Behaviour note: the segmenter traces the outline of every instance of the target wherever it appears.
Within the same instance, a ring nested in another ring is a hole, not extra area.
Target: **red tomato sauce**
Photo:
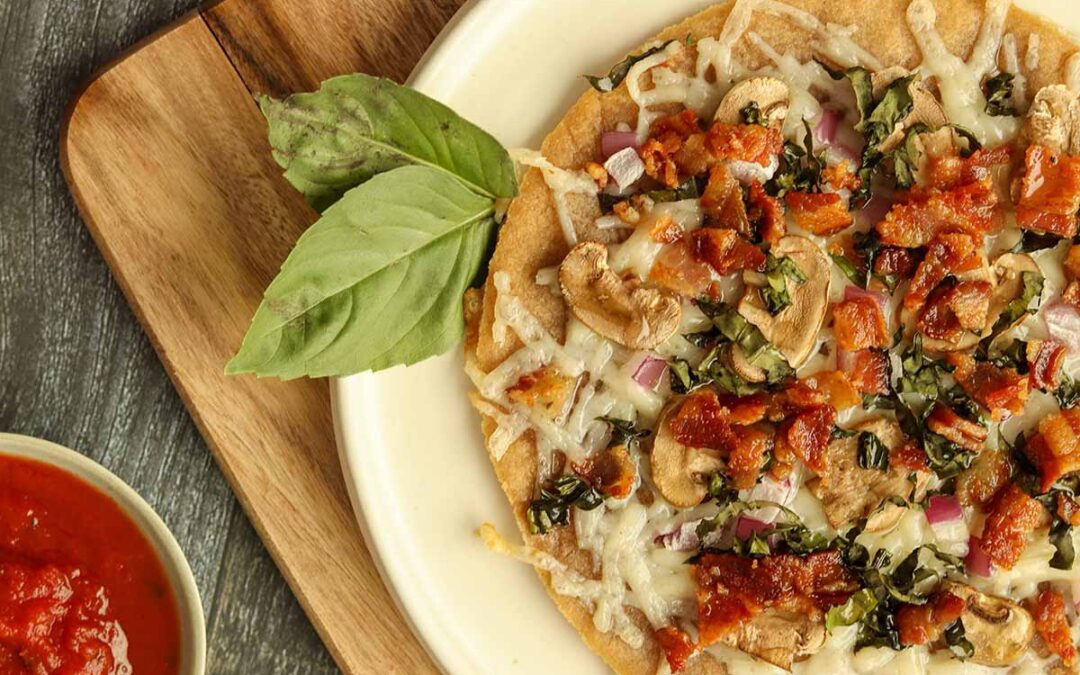
[[[71,474],[44,463],[0,455],[0,675],[174,675],[179,672],[181,642],[177,605],[160,560],[135,524],[110,498]]]

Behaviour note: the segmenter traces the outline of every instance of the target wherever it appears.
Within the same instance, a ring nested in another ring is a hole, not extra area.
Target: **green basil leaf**
[[[961,619],[957,619],[947,627],[944,633],[946,644],[954,655],[961,660],[965,660],[971,658],[974,654],[975,650],[973,645],[966,637],[965,629]]]
[[[806,283],[807,278],[792,260],[787,257],[777,258],[770,253],[767,257],[765,273],[768,285],[761,290],[763,299],[769,312],[774,316],[790,305],[791,301],[787,288],[787,280],[789,279],[796,284]]]
[[[1013,86],[1015,74],[1004,71],[986,81],[983,86],[984,91],[987,101],[985,112],[992,116],[1016,116],[1017,112],[1013,100]]]
[[[833,261],[849,281],[861,288],[865,287],[867,282],[867,274],[859,270],[852,261],[845,256],[837,254],[829,254]]]
[[[875,593],[871,589],[863,588],[848,598],[844,604],[830,608],[826,615],[826,630],[830,633],[837,627],[849,626],[858,622],[875,608],[878,603]]]
[[[300,191],[316,210],[323,211],[350,189],[377,175],[405,165],[422,165],[458,178],[476,193],[492,198],[509,198],[518,194],[514,167],[505,149],[493,137],[432,98],[383,78],[354,73],[325,81],[317,92],[297,94],[280,101],[266,97],[259,99],[260,107],[269,124],[269,140],[275,160],[285,169],[285,178]]]
[[[740,110],[740,117],[743,124],[748,125],[753,125],[768,126],[768,119],[761,110],[759,104],[755,101],[751,101]]]
[[[606,76],[597,76],[585,75],[584,77],[594,89],[602,93],[606,93],[615,89],[624,81],[632,67],[639,62],[663,51],[673,40],[651,48],[641,53],[629,56],[614,66]]]
[[[1075,407],[1080,401],[1080,382],[1074,379],[1068,375],[1064,373],[1061,384],[1054,394],[1061,409],[1070,409]]]
[[[1055,569],[1068,570],[1072,569],[1075,557],[1074,544],[1071,525],[1057,517],[1049,533],[1049,540],[1055,548],[1055,553],[1050,562],[1050,566]]]
[[[588,511],[598,508],[604,501],[601,494],[578,476],[564,475],[554,481],[551,486],[541,489],[539,498],[532,502],[527,511],[527,519],[531,534],[545,534],[557,526],[568,525],[571,506]]]
[[[471,191],[451,174],[425,166],[406,166],[384,173],[350,191],[303,234],[265,294],[239,352],[226,367],[229,374],[246,373],[290,379],[302,376],[340,376],[402,364],[412,364],[450,349],[463,337],[464,323],[461,297],[483,265],[495,230],[493,201]]]
[[[857,463],[860,468],[887,471],[889,467],[889,450],[881,440],[873,433],[864,431],[859,434],[858,442]]]
[[[846,74],[852,86],[855,95],[857,108],[859,115],[859,120],[854,127],[856,131],[862,133],[865,129],[875,105],[872,89],[872,82],[871,73],[862,67],[854,67],[847,70]]]
[[[627,420],[606,416],[601,416],[596,418],[598,421],[602,421],[608,424],[611,430],[611,445],[616,446],[618,445],[629,446],[636,444],[639,439],[647,437],[651,434],[651,430],[638,428],[633,422]]]

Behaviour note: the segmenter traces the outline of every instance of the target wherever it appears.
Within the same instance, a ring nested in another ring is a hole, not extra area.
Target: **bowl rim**
[[[0,456],[16,457],[39,461],[69,473],[101,492],[115,503],[135,524],[157,555],[174,593],[180,623],[181,641],[181,675],[204,675],[206,664],[206,625],[199,592],[193,573],[185,555],[173,535],[159,515],[134,489],[105,467],[79,452],[49,441],[19,434],[0,433]]]

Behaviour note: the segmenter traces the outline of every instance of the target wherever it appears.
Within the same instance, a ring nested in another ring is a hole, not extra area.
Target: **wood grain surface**
[[[228,675],[327,675],[338,671],[239,506],[78,215],[60,171],[58,144],[64,111],[80,86],[95,70],[145,36],[195,8],[196,0],[0,0],[0,184],[0,401],[0,430],[37,436],[74,447],[107,466],[134,487],[161,514],[189,558],[201,592],[208,623],[209,673]]]
[[[335,449],[325,382],[284,383],[222,376],[223,365],[237,348],[262,292],[295,241],[315,216],[282,178],[267,149],[264,123],[250,94],[257,92],[283,93],[313,88],[324,77],[360,70],[404,78],[456,5],[456,1],[425,3],[406,0],[225,0],[153,39],[99,76],[84,92],[73,109],[61,149],[72,192],[95,239],[214,454],[266,544],[342,669],[351,673],[434,673],[434,667],[397,613],[362,542],[349,507]]]

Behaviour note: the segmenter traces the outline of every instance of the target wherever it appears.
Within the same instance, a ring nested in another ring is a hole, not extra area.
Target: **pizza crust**
[[[539,270],[558,265],[569,251],[547,184],[538,169],[529,169],[521,183],[520,196],[515,199],[502,226],[483,291],[466,295],[466,355],[472,365],[487,373],[521,346],[513,336],[500,345],[493,338],[495,291],[492,280],[498,271],[508,275],[512,292],[554,337],[563,341],[568,310],[562,300],[534,281]],[[847,0],[788,0],[786,4],[814,13],[822,22],[859,26],[853,38],[886,65],[916,69],[922,59],[904,18],[909,0],[854,2]],[[600,135],[623,123],[635,126],[638,109],[623,85],[606,95],[589,88],[541,145],[542,154],[557,167],[576,169],[599,156]],[[545,536],[530,535],[525,515],[537,487],[546,477],[537,476],[537,450],[530,434],[524,435],[499,458],[490,458],[526,544],[549,553],[586,576],[595,576],[591,555],[577,547],[573,527],[559,528]],[[554,603],[592,649],[617,673],[628,675],[654,675],[663,656],[643,615],[632,612],[647,641],[636,650],[614,635],[596,630],[590,610],[577,600],[554,593],[548,572],[537,572]],[[1006,32],[1014,33],[1022,50],[1033,33],[1039,35],[1039,64],[1036,70],[1024,69],[1029,93],[1064,80],[1064,62],[1078,50],[1075,44],[1055,25],[1014,7],[1008,13]],[[967,56],[975,40],[985,4],[979,0],[932,0],[938,11],[937,29],[952,53]],[[768,15],[759,8],[750,27],[780,52],[794,54],[802,61],[812,57],[808,32],[795,26],[790,19]],[[718,36],[734,2],[718,4],[665,30],[649,42]],[[692,659],[683,672],[692,675],[723,675],[728,669],[707,652]],[[571,217],[579,231],[600,214],[592,197],[571,201]],[[743,38],[734,50],[736,59],[752,69],[765,65],[765,58]],[[494,421],[482,414],[482,430],[487,440],[495,429]]]

